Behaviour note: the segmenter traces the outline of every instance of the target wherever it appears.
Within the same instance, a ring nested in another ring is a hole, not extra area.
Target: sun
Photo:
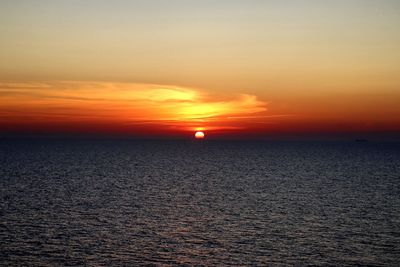
[[[195,134],[195,138],[198,139],[204,139],[205,135],[204,132],[200,131],[197,131]]]

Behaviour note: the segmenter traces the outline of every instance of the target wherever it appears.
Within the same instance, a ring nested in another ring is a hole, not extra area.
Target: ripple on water
[[[0,265],[35,265],[46,266],[69,265],[140,265],[144,264],[167,265],[263,265],[267,264],[366,265],[380,265],[395,266],[399,264],[400,246],[400,147],[395,144],[223,142],[151,141],[121,141],[43,140],[39,141],[3,140],[0,144],[0,231]]]

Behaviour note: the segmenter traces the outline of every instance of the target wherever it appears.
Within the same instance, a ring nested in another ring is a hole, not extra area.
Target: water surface
[[[307,264],[344,266],[349,265],[396,266],[400,264],[400,145],[392,143],[356,143],[350,142],[334,143],[256,142],[200,141],[68,140],[1,140],[0,148],[0,266],[56,266],[73,265],[106,266],[151,264],[156,265],[303,265]]]

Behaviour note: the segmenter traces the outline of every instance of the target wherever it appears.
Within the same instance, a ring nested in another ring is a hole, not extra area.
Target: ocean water
[[[253,266],[277,265],[287,266],[322,265],[345,266],[357,265],[370,266],[400,266],[400,145],[394,143],[314,142],[178,141],[87,140],[4,140],[0,141],[0,266],[138,266],[142,265]]]

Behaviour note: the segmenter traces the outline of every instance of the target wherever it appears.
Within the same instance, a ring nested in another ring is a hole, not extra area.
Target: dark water
[[[2,140],[0,144],[0,265],[57,266],[71,265],[102,266],[133,266],[145,264],[164,265],[294,265],[301,266],[309,264],[345,266],[349,265],[400,266],[400,144],[366,143],[282,143],[260,142],[124,141]]]

